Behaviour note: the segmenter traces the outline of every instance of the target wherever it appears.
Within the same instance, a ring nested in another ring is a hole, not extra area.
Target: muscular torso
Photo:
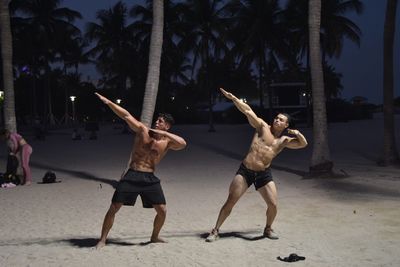
[[[260,171],[264,170],[269,167],[273,159],[276,155],[280,153],[285,146],[288,140],[288,136],[277,137],[279,138],[274,137],[270,130],[270,126],[266,125],[256,132],[254,136],[248,153],[243,161],[244,165],[248,168],[255,171]]]
[[[148,131],[145,131],[137,133],[131,155],[130,168],[138,171],[149,172],[154,172],[156,166],[165,155],[168,149],[169,138],[164,137],[158,138],[149,136]]]

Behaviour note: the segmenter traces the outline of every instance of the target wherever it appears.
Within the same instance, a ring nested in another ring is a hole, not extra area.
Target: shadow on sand
[[[259,234],[259,231],[255,231],[241,232],[234,231],[232,232],[219,233],[219,237],[222,238],[232,238],[230,237],[245,239],[243,240],[250,241],[255,241],[263,239],[265,239],[265,238],[262,234],[260,235],[256,235]],[[199,237],[205,240],[209,234],[210,233],[203,233],[199,235]]]
[[[96,181],[96,182],[100,182],[111,185],[114,189],[118,185],[118,181],[116,180],[112,180],[110,179],[97,177],[89,173],[80,171],[77,171],[51,166],[34,162],[31,163],[32,166],[46,170],[51,170],[57,172],[65,173],[71,175],[73,179],[74,178]]]
[[[88,237],[76,237],[72,238],[63,239],[57,238],[42,238],[26,240],[19,240],[15,239],[11,240],[2,240],[0,243],[0,247],[19,246],[29,246],[33,245],[50,246],[67,244],[67,245],[80,248],[95,248],[99,240],[98,238]],[[239,232],[237,231],[221,233],[219,238],[232,238],[230,237],[239,238],[249,241],[255,241],[260,240],[266,238],[257,230],[248,230],[250,231]],[[152,244],[152,241],[135,242],[125,241],[132,239],[142,239],[147,240],[150,238],[147,236],[134,236],[136,237],[116,238],[118,239],[112,238],[107,239],[107,246],[111,245],[120,246],[146,246]],[[168,239],[168,238],[193,237],[205,240],[208,235],[208,233],[192,231],[188,232],[172,232],[163,234],[162,236]]]
[[[325,179],[323,180],[319,180],[320,182],[317,186],[317,188],[322,189],[338,194],[338,198],[343,196],[339,193],[343,193],[347,196],[353,198],[369,196],[382,196],[387,197],[400,198],[400,191],[393,188],[394,189],[385,188],[373,185],[363,184],[353,182],[351,179]]]
[[[0,242],[0,247],[17,246],[25,246],[38,245],[47,246],[51,245],[52,246],[57,245],[68,244],[75,247],[84,248],[95,248],[99,240],[98,238],[81,237],[83,238],[58,239],[56,238],[47,238],[27,240],[14,240],[4,241]],[[130,242],[119,239],[109,238],[111,239],[107,239],[107,245],[126,246],[146,246],[152,243],[149,241],[137,243]]]

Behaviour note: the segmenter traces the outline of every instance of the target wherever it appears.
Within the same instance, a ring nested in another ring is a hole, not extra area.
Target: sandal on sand
[[[217,229],[213,229],[210,233],[208,237],[206,238],[206,242],[213,242],[219,239],[219,233]]]
[[[290,257],[281,258],[280,256],[276,258],[278,259],[278,260],[286,262],[295,262],[301,260],[305,260],[305,257],[304,256],[300,256],[294,253],[293,253],[288,256]]]
[[[266,227],[265,226],[263,236],[270,239],[275,240],[279,239],[278,235],[275,233],[274,232],[272,228]]]

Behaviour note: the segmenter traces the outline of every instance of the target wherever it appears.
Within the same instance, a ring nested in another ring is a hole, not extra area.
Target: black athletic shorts
[[[247,183],[248,187],[249,187],[253,184],[257,190],[272,181],[273,181],[271,172],[270,168],[268,168],[262,171],[254,171],[249,169],[242,163],[239,168],[236,174],[238,174],[242,175],[245,179]]]
[[[134,206],[138,195],[140,195],[142,200],[143,206],[145,208],[152,208],[153,205],[166,204],[165,197],[162,188],[160,184],[160,180],[153,174],[155,173],[137,171],[129,169],[122,179],[120,181],[114,193],[112,200],[113,203],[123,203],[123,205],[127,205]]]

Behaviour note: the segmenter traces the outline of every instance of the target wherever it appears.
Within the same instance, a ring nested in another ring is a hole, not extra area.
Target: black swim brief
[[[257,190],[272,181],[273,181],[271,172],[270,168],[268,168],[262,171],[255,171],[248,169],[242,162],[236,174],[238,174],[242,175],[245,179],[247,183],[248,187],[249,187],[253,184]]]
[[[122,179],[120,181],[113,195],[112,202],[123,203],[123,205],[127,205],[134,206],[138,195],[140,195],[142,200],[143,206],[145,208],[151,208],[155,205],[166,204],[165,197],[161,186],[160,181],[154,174],[155,173],[137,171],[129,169]]]

